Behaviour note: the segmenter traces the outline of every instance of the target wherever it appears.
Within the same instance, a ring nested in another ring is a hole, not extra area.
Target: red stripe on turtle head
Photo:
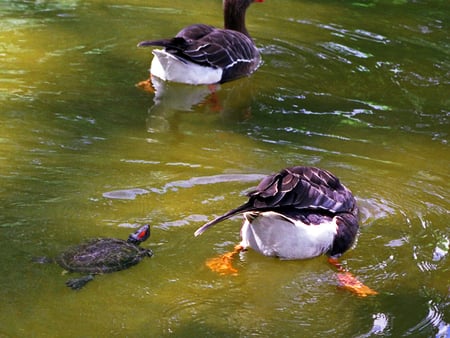
[[[135,232],[129,235],[128,242],[133,243],[138,245],[139,244],[144,241],[150,237],[150,226],[147,224],[140,228]]]

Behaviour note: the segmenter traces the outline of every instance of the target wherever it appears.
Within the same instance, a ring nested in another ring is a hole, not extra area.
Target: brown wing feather
[[[249,193],[249,200],[244,204],[205,224],[194,233],[198,236],[211,226],[237,214],[252,211],[259,211],[270,210],[274,211],[286,209],[293,210],[321,210],[326,213],[332,214],[347,213],[355,215],[357,214],[356,202],[350,190],[340,183],[339,179],[329,172],[325,170],[314,167],[298,166],[284,169],[279,173],[265,177],[255,189]]]
[[[143,41],[138,44],[139,47],[154,46],[165,47],[165,50],[180,59],[189,61],[204,66],[225,69],[224,79],[235,77],[235,72],[242,72],[242,68],[254,69],[259,65],[260,59],[259,52],[254,45],[252,40],[242,33],[235,31],[215,28],[211,26],[200,24],[189,26],[180,31],[175,38]]]
[[[250,200],[253,200],[253,205],[258,208],[267,208],[290,207],[301,209],[308,208],[325,210],[332,213],[345,212],[351,212],[354,208],[356,203],[352,194],[349,189],[342,185],[337,177],[325,170],[313,167],[308,167],[296,166],[298,167],[286,168],[277,174],[270,176],[262,181],[254,191],[250,192]]]

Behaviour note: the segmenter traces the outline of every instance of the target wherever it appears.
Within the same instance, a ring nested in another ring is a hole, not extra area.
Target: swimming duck
[[[247,8],[254,2],[263,2],[263,0],[223,0],[224,18],[224,30],[203,24],[195,24],[184,28],[173,38],[145,41],[139,42],[138,47],[159,46],[165,48],[153,50],[153,58],[150,71],[151,75],[167,81],[197,85],[222,83],[250,75],[257,69],[260,63],[260,54],[249,34],[245,25],[245,16]]]
[[[234,274],[238,272],[231,264],[232,257],[241,251],[251,248],[264,255],[286,259],[306,259],[326,254],[329,258],[329,262],[339,270],[338,278],[343,287],[361,296],[376,294],[376,292],[363,284],[350,273],[345,270],[337,259],[353,245],[359,229],[358,218],[358,210],[354,196],[348,188],[341,184],[338,178],[328,171],[314,167],[297,166],[284,169],[278,173],[265,177],[255,189],[249,192],[249,200],[242,205],[218,217],[202,226],[195,232],[195,236],[199,236],[208,228],[237,214],[243,214],[244,222],[241,231],[241,243],[231,252],[207,261],[207,265],[213,270],[223,274],[230,273]]]

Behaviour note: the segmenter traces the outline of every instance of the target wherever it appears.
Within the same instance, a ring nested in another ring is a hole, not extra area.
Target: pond
[[[262,53],[263,64],[253,76],[218,86],[213,94],[208,87],[163,84],[155,94],[135,86],[148,77],[150,50],[135,47],[139,41],[172,36],[187,24],[199,22],[222,26],[221,0],[174,1],[100,0],[19,1],[5,0],[0,5],[0,121],[2,128],[0,139],[0,256],[1,337],[156,337],[160,336],[267,337],[366,337],[375,336],[450,337],[449,243],[450,239],[449,64],[449,3],[445,1],[372,0],[336,1],[267,0],[249,7],[246,26]],[[239,241],[240,217],[228,220],[196,238],[192,235],[199,226],[247,200],[244,194],[266,175],[294,165],[316,166],[332,171],[354,193],[361,211],[361,229],[356,246],[341,257],[342,264],[379,295],[360,298],[339,287],[335,271],[324,257],[301,261],[285,261],[264,257],[250,250],[237,259],[238,276],[221,276],[206,268],[205,260],[228,251]],[[154,250],[154,256],[125,271],[99,276],[82,290],[72,291],[64,285],[68,277],[57,264],[36,264],[33,257],[53,257],[68,247],[92,237],[126,238],[138,224],[151,223],[152,235],[142,246]]]

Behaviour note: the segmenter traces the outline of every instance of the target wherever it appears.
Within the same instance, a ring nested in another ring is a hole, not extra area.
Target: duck
[[[194,234],[197,237],[214,225],[239,214],[243,215],[244,221],[240,232],[241,241],[232,251],[215,258],[207,260],[207,266],[212,270],[221,274],[237,274],[237,270],[231,265],[234,255],[250,248],[265,256],[274,257],[287,260],[295,260],[308,259],[324,255],[328,256],[328,260],[338,271],[338,280],[342,287],[362,297],[378,293],[365,285],[343,267],[338,258],[354,245],[359,229],[358,208],[352,192],[332,173],[324,169],[308,166],[293,166],[263,178],[257,187],[248,192],[249,201],[208,222],[196,230]]]
[[[152,52],[154,56],[151,65],[150,74],[166,81],[195,85],[212,85],[226,82],[249,76],[258,68],[261,62],[260,52],[255,45],[246,28],[245,17],[248,7],[254,2],[261,2],[265,0],[223,0],[224,29],[218,28],[204,24],[195,24],[185,27],[174,37],[140,42],[137,47],[147,47],[151,46],[164,47],[163,49],[156,49]]]

